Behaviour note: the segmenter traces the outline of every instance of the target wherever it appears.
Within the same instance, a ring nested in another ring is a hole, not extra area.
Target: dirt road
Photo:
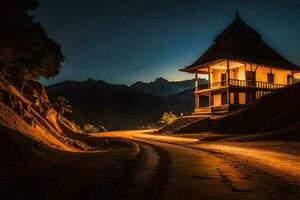
[[[108,140],[106,137],[114,137],[123,138],[123,140],[115,139],[109,139],[109,146],[105,147],[102,151],[72,152],[57,151],[32,142],[25,146],[25,140],[19,139],[26,148],[20,147],[22,149],[30,149],[26,154],[5,154],[7,149],[4,141],[10,140],[2,140],[0,159],[0,199],[79,199],[124,200],[161,200],[169,199],[176,200],[180,199],[195,200],[202,199],[206,200],[239,199],[300,199],[299,188],[299,154],[293,149],[298,149],[297,145],[292,149],[286,149],[286,153],[282,153],[282,147],[274,149],[273,143],[268,145],[274,150],[267,148],[266,143],[261,144],[265,149],[259,148],[254,149],[252,145],[245,146],[245,143],[204,143],[199,143],[197,139],[149,135],[142,131],[120,131],[92,134],[96,137],[88,137],[88,142],[97,146],[102,140]],[[15,143],[12,143],[12,152],[17,152]]]
[[[149,138],[143,138],[135,137],[140,131],[122,131],[118,132],[112,132],[104,134],[94,134],[94,136],[103,136],[120,137],[137,142],[141,149],[142,154],[141,157],[145,161],[140,161],[136,166],[135,174],[130,174],[130,180],[136,180],[130,186],[129,192],[125,196],[129,199],[281,199],[278,195],[271,195],[273,191],[265,191],[265,187],[261,187],[263,184],[268,183],[270,177],[266,177],[267,180],[261,179],[262,183],[257,183],[257,179],[251,179],[247,173],[242,173],[230,162],[224,159],[218,157],[213,153],[195,149],[180,145],[157,141]],[[183,140],[182,143],[191,143],[196,142],[193,140]]]

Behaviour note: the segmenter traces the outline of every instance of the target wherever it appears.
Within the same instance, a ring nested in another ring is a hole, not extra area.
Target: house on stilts
[[[239,106],[248,104],[261,97],[277,89],[283,88],[295,82],[295,74],[300,72],[300,68],[295,64],[289,61],[280,55],[262,40],[261,35],[243,21],[240,17],[237,11],[235,20],[220,34],[216,37],[211,47],[197,60],[191,65],[179,70],[181,71],[195,74],[195,103],[194,114],[210,114],[227,113]],[[207,75],[208,83],[199,85],[198,82],[198,75]],[[200,100],[203,97],[208,98],[208,105],[201,105]]]

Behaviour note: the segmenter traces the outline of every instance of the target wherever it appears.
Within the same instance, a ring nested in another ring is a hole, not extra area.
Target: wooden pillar
[[[230,90],[228,86],[227,93],[227,103],[229,106],[231,102],[230,101]]]
[[[195,103],[194,108],[194,110],[196,113],[199,108],[199,96],[200,95],[196,94],[194,96],[195,100],[194,98],[194,105]],[[198,74],[196,71],[195,76],[195,92],[199,91],[198,90]]]
[[[294,83],[294,70],[292,70],[291,78],[292,80],[291,81],[293,85]],[[290,83],[289,82],[289,84],[290,84]]]
[[[230,61],[227,60],[227,71],[226,69],[227,73],[227,87],[228,85],[227,94],[227,104],[230,104],[230,92],[229,88],[230,84],[230,68],[229,64],[230,66]]]
[[[227,84],[229,87],[230,83],[230,70],[229,66],[230,68],[229,64],[230,64],[228,60],[227,63],[227,71],[226,69],[227,75]]]
[[[199,91],[198,90],[198,74],[196,71],[195,76],[195,92]]]
[[[208,67],[208,80],[209,88],[211,88],[211,69],[209,65]],[[209,99],[208,106],[211,107],[212,105],[211,101],[212,101],[211,97],[212,99],[211,95],[211,91],[209,91],[209,95],[208,93],[209,97]]]
[[[199,95],[197,94],[195,94],[195,102],[194,100],[195,105],[194,107],[195,113],[199,108],[200,107],[199,100]]]
[[[244,74],[246,75],[244,75],[246,82],[247,80],[246,72],[247,70],[247,66],[245,62],[244,67]]]
[[[255,74],[259,66],[257,63],[255,71]]]
[[[209,89],[211,86],[211,70],[209,65],[208,67],[208,79]]]

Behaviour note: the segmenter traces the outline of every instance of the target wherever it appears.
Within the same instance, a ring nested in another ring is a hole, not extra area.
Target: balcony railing
[[[277,84],[268,82],[254,81],[250,80],[246,80],[230,79],[229,82],[229,86],[230,86],[249,87],[267,89],[277,89],[282,88],[287,86],[284,84]],[[201,84],[198,86],[198,90],[201,90],[213,88],[227,87],[228,85],[228,81],[226,80],[222,81],[209,84]]]
[[[247,80],[230,79],[229,84],[233,86],[252,87],[268,89],[277,89],[282,88],[286,86],[285,84],[278,84],[267,82],[266,82]]]

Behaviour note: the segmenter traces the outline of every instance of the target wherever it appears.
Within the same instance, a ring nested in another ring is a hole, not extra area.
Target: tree
[[[53,106],[57,112],[61,115],[65,113],[72,113],[72,106],[70,105],[70,101],[66,99],[66,98],[62,96],[59,96],[54,100],[53,105]]]
[[[1,0],[0,7],[0,25],[2,28],[0,32],[0,72],[13,83],[23,83],[27,80],[39,80],[41,77],[48,78],[52,77],[58,74],[61,66],[60,65],[64,58],[61,52],[61,47],[49,38],[40,24],[33,21],[33,17],[28,14],[29,10],[37,8],[39,5],[37,0]]]
[[[164,112],[159,122],[165,125],[169,125],[176,121],[177,117],[172,111],[168,111],[170,112]]]

